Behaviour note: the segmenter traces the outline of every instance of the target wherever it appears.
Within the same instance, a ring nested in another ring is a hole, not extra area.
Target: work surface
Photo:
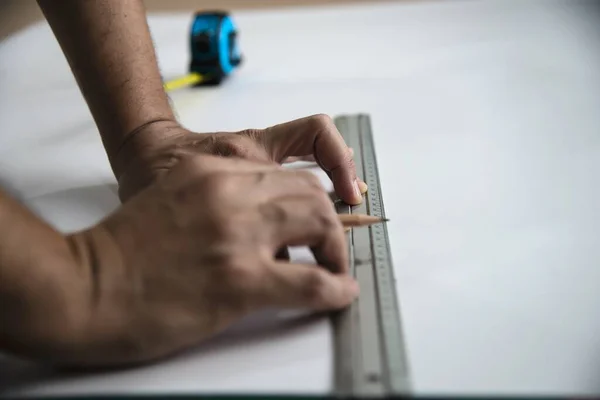
[[[600,8],[591,2],[457,1],[409,3],[235,14],[246,64],[220,88],[184,90],[171,94],[178,114],[184,125],[202,132],[266,126],[314,113],[368,112],[372,117],[379,167],[405,335],[415,394],[600,394]],[[92,120],[48,27],[40,24],[0,44],[0,184],[61,230],[69,231],[90,225],[118,206],[116,187]],[[327,393],[332,387],[331,329],[326,317],[296,321],[272,312],[251,318],[207,344],[162,363],[132,370],[64,377],[32,364],[6,359],[0,362],[0,394],[252,392]],[[187,32],[191,15],[151,15],[151,26],[165,79],[184,73],[187,65]]]

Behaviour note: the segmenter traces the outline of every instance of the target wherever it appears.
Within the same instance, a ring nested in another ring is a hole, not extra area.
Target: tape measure
[[[408,360],[405,349],[391,256],[386,224],[376,224],[366,227],[353,228],[348,234],[350,269],[360,286],[360,295],[350,307],[333,315],[335,346],[335,390],[339,396],[374,397],[396,395],[408,395],[410,391]],[[374,145],[369,116],[364,114],[339,116],[333,120],[348,146],[354,149],[354,159],[358,177],[365,181],[369,189],[362,204],[353,207],[338,201],[336,207],[338,214],[365,214],[385,218]]]
[[[164,83],[164,88],[168,91],[187,86],[198,85],[216,85],[233,72],[242,62],[242,57],[239,50],[237,37],[238,33],[236,26],[228,13],[223,11],[215,11],[211,12],[196,12],[190,30],[190,39],[189,43],[191,58],[189,66],[189,74],[185,76]]]

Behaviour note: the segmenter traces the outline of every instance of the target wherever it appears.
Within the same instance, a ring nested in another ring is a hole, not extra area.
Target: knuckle
[[[182,164],[184,166],[185,170],[189,172],[193,177],[200,177],[206,175],[206,169],[208,165],[209,160],[205,156],[201,155],[194,155],[186,158]]]
[[[317,221],[322,231],[330,231],[337,228],[340,223],[338,218],[336,214],[331,210],[321,210],[317,215]]]
[[[197,191],[197,195],[202,197],[202,202],[206,208],[207,222],[213,239],[218,242],[230,241],[238,237],[238,214],[232,210],[229,206],[237,197],[237,192],[240,186],[238,179],[228,174],[217,173],[204,177]]]
[[[287,210],[280,204],[276,202],[261,204],[258,208],[259,213],[263,221],[274,223],[282,223],[289,220],[289,215]]]
[[[214,173],[202,178],[201,188],[205,195],[207,195],[219,202],[223,200],[232,198],[235,194],[240,185],[240,183],[235,175],[223,173]]]
[[[320,191],[323,191],[324,189],[319,179],[315,174],[308,171],[298,171],[298,175],[302,180],[306,181],[309,186]]]
[[[316,204],[316,208],[317,207],[322,210],[333,210],[334,206],[330,196],[325,190],[321,189],[322,190],[316,190],[314,194],[314,200]]]
[[[257,269],[253,267],[253,262],[238,256],[229,255],[226,260],[223,268],[226,282],[233,286],[243,286],[254,282],[257,277]]]
[[[244,299],[248,300],[243,303],[249,305],[249,298],[256,293],[260,285],[262,277],[262,270],[257,260],[246,256],[247,257],[232,256],[228,257],[221,270],[221,283],[229,293],[234,292]]]
[[[322,130],[323,128],[327,128],[332,126],[333,125],[333,121],[331,117],[330,116],[326,114],[320,113],[321,114],[316,114],[311,117],[310,119],[316,129]]]
[[[325,190],[321,189],[319,190],[315,190],[311,195],[310,201],[312,208],[312,214],[319,217],[319,219],[324,221],[327,220],[327,226],[337,221],[337,215],[334,204],[329,194]]]

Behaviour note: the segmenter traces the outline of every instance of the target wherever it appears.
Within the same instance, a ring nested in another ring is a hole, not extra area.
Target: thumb
[[[362,193],[365,185],[357,177],[352,154],[330,117],[322,114],[318,114],[270,127],[263,131],[260,139],[267,152],[275,162],[281,163],[289,157],[307,157],[311,156],[328,175],[332,181],[336,194],[346,203],[355,205],[362,202]]]

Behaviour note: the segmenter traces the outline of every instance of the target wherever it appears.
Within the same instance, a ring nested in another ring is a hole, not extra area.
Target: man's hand
[[[112,168],[120,184],[120,198],[125,200],[158,178],[188,155],[200,153],[236,156],[262,162],[283,162],[288,156],[297,157],[312,156],[330,176],[337,194],[342,200],[350,204],[361,203],[361,192],[366,191],[366,184],[357,180],[351,154],[330,118],[321,114],[260,130],[251,130],[235,133],[224,133],[205,135],[190,133],[176,122],[163,87],[145,15],[144,6],[142,0],[105,0],[91,1],[69,0],[37,0],[43,11],[65,54],[97,125]]]
[[[208,154],[237,157],[263,163],[282,163],[293,157],[309,158],[314,159],[332,180],[337,195],[344,201],[352,205],[359,204],[367,186],[357,177],[351,151],[347,146],[331,119],[325,115],[315,115],[259,130],[255,129],[232,133],[226,132],[211,134],[192,133],[173,121],[160,121],[146,126],[132,134],[124,144],[115,158],[116,171],[119,182],[121,200],[125,200],[152,182],[159,178],[183,160],[196,154]]]
[[[309,172],[285,170],[272,164],[258,164],[239,159],[205,156],[184,158],[161,179],[132,198],[116,212],[92,229],[72,235],[69,240],[80,262],[79,274],[86,274],[89,281],[89,297],[81,300],[85,320],[70,352],[59,355],[64,362],[93,365],[107,365],[145,361],[167,355],[197,343],[222,330],[241,317],[264,307],[287,307],[320,310],[336,309],[349,305],[358,293],[357,283],[347,274],[347,247],[342,225],[328,196],[315,176]],[[277,250],[288,245],[306,245],[312,249],[320,266],[296,264],[276,259]]]

